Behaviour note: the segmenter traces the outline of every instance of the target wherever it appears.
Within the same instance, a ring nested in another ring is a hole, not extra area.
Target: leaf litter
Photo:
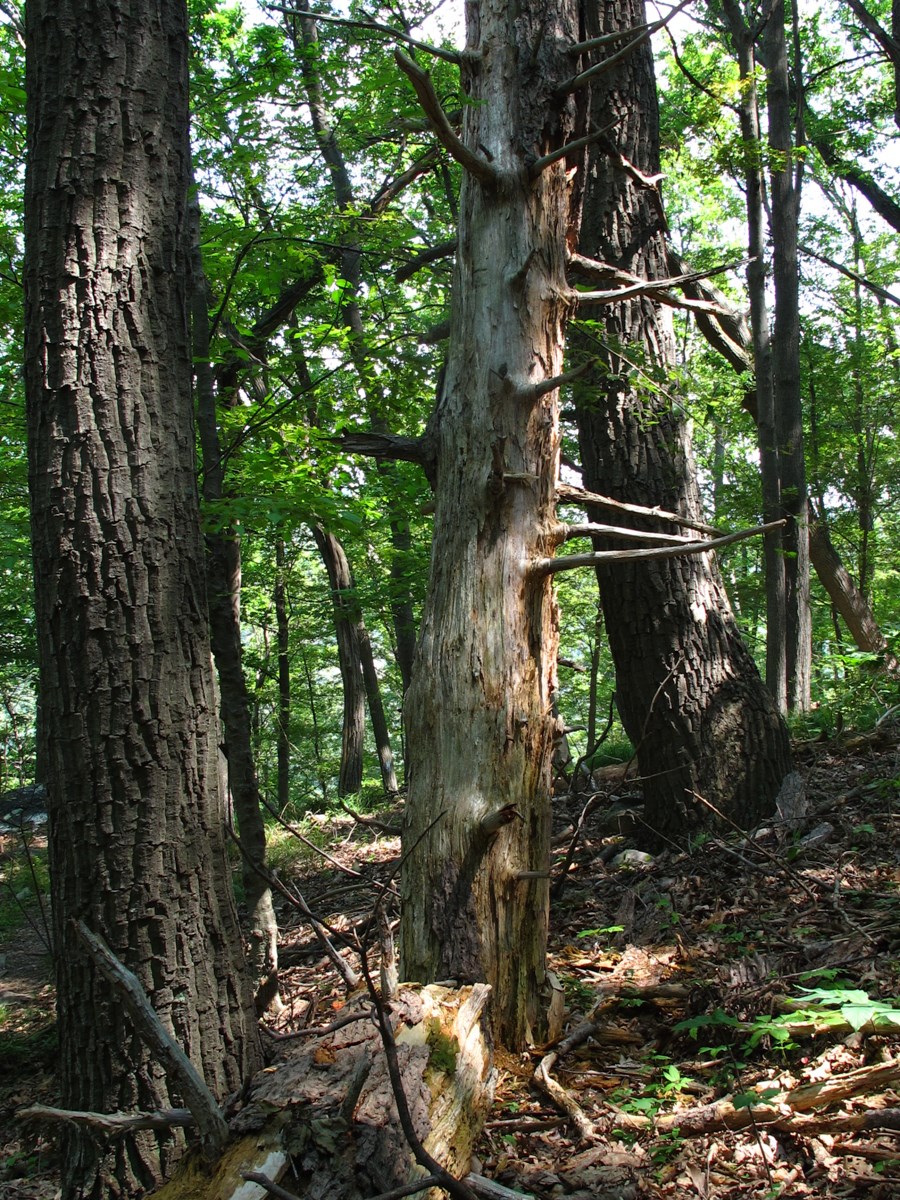
[[[549,967],[565,1001],[557,1041],[519,1056],[497,1052],[497,1096],[473,1168],[502,1186],[534,1197],[612,1200],[681,1196],[717,1200],[793,1197],[882,1200],[900,1195],[900,756],[896,744],[859,745],[837,742],[805,747],[798,755],[809,809],[789,827],[774,821],[750,836],[727,832],[651,855],[622,853],[640,848],[640,795],[621,783],[596,796],[552,905]],[[336,940],[367,925],[375,885],[388,886],[397,867],[398,839],[343,815],[319,818],[333,858],[358,874],[350,877],[314,857],[291,869],[291,879]],[[56,1190],[51,1149],[14,1121],[15,1108],[38,1099],[53,1104],[54,1084],[46,1056],[36,1051],[0,1073],[0,1200],[49,1200]],[[283,912],[282,981],[283,1010],[266,1024],[269,1042],[335,1019],[345,1004],[344,984],[298,912]],[[52,990],[36,978],[33,995],[8,1005],[0,1030],[47,1030]],[[556,862],[562,866],[587,798],[569,795],[555,801]]]

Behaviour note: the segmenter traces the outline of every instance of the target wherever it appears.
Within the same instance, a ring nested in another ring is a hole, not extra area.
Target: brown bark
[[[811,619],[809,589],[809,533],[807,523],[807,494],[800,373],[800,341],[798,227],[803,168],[801,139],[795,136],[790,89],[784,0],[772,0],[768,10],[764,36],[767,76],[768,142],[770,157],[772,276],[775,296],[772,347],[777,446],[779,451],[781,516],[787,521],[782,536],[785,582],[787,704],[791,712],[805,712],[811,707]],[[795,76],[795,88],[800,89],[799,75]],[[801,155],[795,154],[795,139]],[[798,73],[802,64],[794,63]]]
[[[359,646],[358,623],[359,619],[353,594],[355,588],[350,566],[340,541],[317,523],[310,528],[328,574],[334,615],[343,698],[342,743],[338,789],[338,796],[352,795],[360,791],[363,771],[363,744],[365,724],[365,695]]]
[[[735,822],[747,826],[772,809],[783,778],[791,770],[788,734],[740,637],[713,555],[697,554],[685,558],[604,566],[597,570],[606,626],[616,670],[616,697],[623,723],[636,748],[646,802],[645,819],[656,833],[670,837],[710,823],[713,813],[694,798],[700,794]],[[600,358],[603,368],[575,384],[585,486],[619,500],[677,513],[696,524],[702,517],[687,421],[666,377],[673,358],[673,340],[666,312],[644,297],[604,309],[600,346],[589,345]],[[659,170],[655,82],[649,48],[643,47],[593,85],[594,124],[601,125],[616,112],[616,154],[592,151],[581,233],[581,252],[647,279],[664,278],[668,273],[661,202],[656,189],[638,183],[638,174],[652,178]],[[593,37],[644,22],[644,6],[639,1],[603,13],[588,33]],[[622,513],[623,522],[636,529],[658,529],[654,521]],[[634,174],[621,169],[622,157],[638,169]],[[632,368],[637,361],[647,385]]]
[[[436,491],[431,570],[414,675],[406,700],[409,760],[402,883],[401,972],[403,978],[485,980],[492,985],[492,1021],[501,1040],[518,1047],[536,1035],[541,1017],[548,904],[548,867],[551,757],[558,726],[551,716],[558,635],[553,589],[547,578],[531,576],[528,563],[551,549],[559,444],[557,388],[569,305],[565,273],[572,179],[564,154],[541,169],[532,165],[573,138],[580,118],[574,100],[553,90],[573,72],[569,47],[579,38],[579,13],[573,0],[550,6],[531,0],[512,7],[500,0],[467,5],[467,48],[474,57],[460,66],[466,96],[462,141],[443,122],[425,73],[401,60],[442,139],[464,163],[449,356],[436,421]]]
[[[219,1099],[241,1083],[259,1053],[225,854],[222,801],[217,774],[216,698],[212,674],[196,481],[188,310],[187,14],[182,0],[125,0],[113,10],[65,0],[36,0],[28,5],[27,65],[29,145],[26,217],[26,371],[34,558],[50,817],[50,851],[57,966],[61,1094],[66,1107],[104,1111],[171,1107],[170,1082],[71,934],[69,919],[79,917],[137,975],[159,1014]],[[73,1130],[65,1135],[64,1195],[81,1198],[130,1196],[152,1185],[178,1148],[172,1139],[148,1133],[129,1135],[106,1147]]]

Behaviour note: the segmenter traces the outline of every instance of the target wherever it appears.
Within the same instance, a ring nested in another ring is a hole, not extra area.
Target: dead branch
[[[320,21],[351,28],[359,28],[385,34],[395,40],[416,49],[457,65],[461,63],[462,57],[458,52],[418,40],[400,30],[386,24],[369,19],[363,20],[346,18],[308,11],[268,3],[263,5],[268,11],[277,12],[307,20]]]
[[[41,1105],[33,1105],[16,1112],[16,1119],[23,1121],[37,1120],[51,1122],[65,1122],[90,1128],[112,1137],[139,1130],[151,1130],[164,1131],[177,1127],[192,1127],[197,1123],[191,1111],[185,1108],[158,1110],[154,1112],[141,1112],[127,1113],[123,1112],[105,1113],[62,1109]]]
[[[668,13],[666,17],[646,27],[637,27],[643,30],[618,51],[602,61],[572,77],[560,86],[558,90],[562,95],[583,87],[598,75],[611,69],[645,43],[655,32],[664,27],[672,18],[689,4],[691,0],[682,0],[679,4]]]
[[[721,531],[714,527],[693,520],[685,516],[660,509],[633,504],[614,499],[565,482],[559,482],[556,489],[557,501],[608,509],[648,518],[664,523],[677,525],[716,537],[721,535]]]
[[[398,48],[394,53],[395,62],[410,80],[420,104],[431,125],[435,135],[451,156],[459,162],[471,175],[487,185],[494,186],[499,180],[499,173],[488,161],[471,151],[455,132],[439,101],[428,73]]]
[[[534,560],[530,567],[532,574],[540,577],[586,566],[590,567],[612,562],[640,560],[662,560],[715,550],[741,540],[764,533],[785,524],[784,519],[744,530],[710,540],[689,542],[679,545],[656,549],[645,549],[604,551]]]
[[[386,1007],[371,976],[365,943],[361,942],[358,948],[363,977],[375,1010],[376,1022],[383,1046],[388,1073],[402,1131],[417,1163],[436,1178],[439,1184],[456,1200],[475,1200],[474,1193],[463,1183],[451,1175],[425,1148],[415,1129],[407,1100],[397,1053],[397,1045]],[[473,1022],[488,1000],[490,988],[482,984],[473,988],[470,1004],[478,996],[477,1012],[473,1016]]]
[[[364,827],[371,828],[384,833],[394,836],[399,836],[402,831],[401,826],[390,825],[373,818],[366,817],[356,812],[340,799],[338,802],[341,809],[353,818],[356,823]]]
[[[831,1133],[879,1128],[900,1128],[900,1110],[874,1108],[858,1113],[842,1113],[805,1115],[811,1110],[855,1097],[873,1094],[895,1086],[900,1078],[900,1061],[892,1061],[863,1068],[813,1084],[805,1084],[761,1098],[758,1104],[735,1103],[740,1098],[732,1096],[704,1106],[652,1118],[613,1110],[614,1128],[637,1130],[653,1128],[657,1134],[665,1134],[677,1128],[682,1136],[702,1136],[717,1132],[742,1130],[756,1126],[770,1127],[782,1131],[813,1133]]]
[[[536,1200],[531,1194],[515,1191],[475,1173],[471,1173],[464,1177],[464,1181],[476,1195],[486,1200]]]
[[[543,1057],[534,1072],[533,1081],[573,1123],[581,1139],[586,1141],[594,1139],[596,1131],[593,1124],[575,1100],[550,1074],[553,1067],[560,1059],[596,1034],[597,1026],[592,1020],[582,1023],[555,1048]]]
[[[164,1028],[138,978],[118,960],[103,940],[79,920],[71,923],[87,950],[96,968],[122,999],[139,1034],[156,1053],[184,1098],[197,1123],[204,1152],[211,1159],[220,1152],[228,1139],[228,1126],[217,1103],[202,1077],[169,1031]]]
[[[246,1171],[241,1173],[241,1178],[248,1182],[257,1184],[268,1194],[279,1200],[300,1200],[296,1193],[291,1192],[282,1187],[263,1173],[258,1171]]]
[[[594,523],[569,524],[561,523],[554,531],[554,536],[563,542],[583,537],[610,537],[668,545],[686,544],[694,540],[684,535],[658,533],[638,530],[617,526]]]
[[[584,136],[574,140],[537,159],[529,165],[528,172],[530,179],[536,179],[548,167],[558,161],[565,158],[573,152],[585,148],[601,138],[619,123],[618,118],[612,122]]]

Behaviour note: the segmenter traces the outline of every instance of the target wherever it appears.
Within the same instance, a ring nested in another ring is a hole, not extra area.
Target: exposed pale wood
[[[779,1130],[812,1133],[849,1131],[863,1129],[900,1127],[900,1110],[873,1108],[859,1113],[817,1113],[808,1117],[809,1111],[852,1098],[876,1094],[896,1086],[900,1078],[900,1062],[893,1060],[833,1077],[816,1084],[804,1084],[789,1090],[782,1090],[750,1106],[735,1107],[733,1096],[711,1104],[653,1118],[615,1111],[611,1124],[616,1128],[635,1130],[653,1128],[659,1135],[677,1129],[682,1136],[699,1136],[727,1130],[733,1131],[765,1125]]]
[[[189,1109],[169,1109],[152,1112],[127,1112],[103,1113],[63,1109],[42,1105],[34,1105],[16,1112],[16,1118],[21,1121],[41,1120],[53,1123],[68,1122],[95,1129],[108,1136],[144,1129],[163,1130],[179,1127],[190,1127],[197,1123]]]
[[[247,1103],[231,1123],[231,1140],[212,1171],[206,1171],[195,1155],[187,1158],[170,1182],[153,1195],[159,1200],[262,1200],[268,1189],[257,1180],[262,1175],[275,1186],[309,1200],[361,1200],[421,1181],[427,1173],[416,1163],[401,1131],[380,1037],[372,1020],[346,1023],[312,1045],[294,1043],[277,1065],[256,1077]],[[472,1151],[492,1102],[495,1076],[482,1023],[490,990],[484,983],[457,989],[435,985],[419,989],[404,984],[388,1009],[406,1096],[416,1132],[430,1155],[464,1186]],[[303,1169],[298,1181],[286,1177],[289,1158]],[[348,1016],[356,1005],[369,1007],[369,995],[360,994],[348,1004]],[[421,1194],[432,1200],[445,1193],[431,1186]]]

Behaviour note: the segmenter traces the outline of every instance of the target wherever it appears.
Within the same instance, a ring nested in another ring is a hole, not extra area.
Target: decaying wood
[[[189,1156],[169,1183],[153,1195],[160,1200],[261,1200],[267,1189],[247,1178],[255,1173],[309,1200],[358,1200],[411,1184],[428,1173],[416,1164],[401,1128],[381,1041],[374,1020],[347,1023],[311,1044],[291,1043],[282,1060],[258,1076],[245,1106],[232,1121],[230,1143],[214,1168],[206,1169],[198,1156]],[[425,988],[401,987],[397,997],[387,1006],[407,1101],[416,1132],[430,1155],[459,1181],[469,1173],[472,1149],[493,1100],[494,1074],[481,1020],[490,988],[479,984],[456,989],[434,985]],[[348,1004],[369,1007],[370,998],[362,993]],[[443,1193],[432,1187],[421,1194],[432,1199]],[[297,1179],[285,1178],[292,1167]]]
[[[83,1125],[109,1137],[139,1130],[168,1130],[175,1127],[191,1127],[197,1123],[189,1109],[166,1109],[153,1112],[116,1113],[104,1113],[63,1109],[42,1105],[34,1105],[17,1111],[16,1118],[21,1121],[45,1121],[53,1123],[66,1122]]]
[[[837,1102],[876,1094],[896,1086],[900,1078],[900,1059],[886,1062],[790,1089],[778,1090],[771,1096],[763,1082],[758,1103],[735,1105],[735,1097],[729,1097],[708,1105],[652,1118],[615,1110],[612,1124],[619,1129],[636,1131],[651,1128],[659,1135],[678,1130],[682,1136],[697,1136],[763,1126],[781,1131],[812,1133],[836,1133],[879,1128],[900,1128],[900,1110],[872,1107],[861,1112],[818,1113],[811,1110],[823,1109]]]
[[[586,1021],[581,1024],[558,1045],[543,1057],[535,1070],[533,1078],[535,1085],[547,1095],[555,1105],[571,1119],[582,1140],[591,1140],[595,1134],[594,1125],[574,1099],[549,1073],[557,1061],[595,1035],[599,1029],[594,1021]]]

